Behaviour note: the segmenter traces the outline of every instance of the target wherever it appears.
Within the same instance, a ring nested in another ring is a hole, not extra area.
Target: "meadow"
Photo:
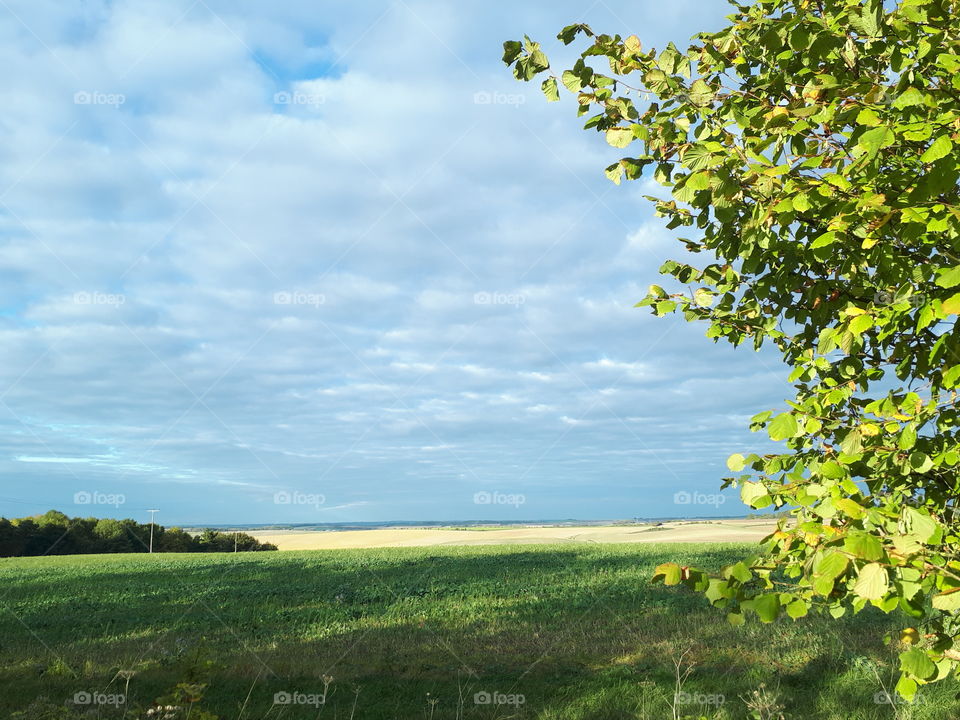
[[[536,718],[562,720],[777,717],[772,706],[782,705],[785,718],[850,720],[899,717],[932,720],[960,716],[956,681],[925,687],[914,705],[890,705],[882,692],[896,681],[896,642],[884,645],[881,635],[907,625],[904,618],[871,610],[836,621],[814,617],[734,628],[699,595],[650,583],[653,567],[666,560],[717,568],[741,556],[750,546],[731,544],[585,544],[403,548],[298,552],[72,556],[4,559],[0,569],[0,716],[26,720],[74,718],[258,719],[409,719]],[[181,710],[147,713],[158,702]],[[677,662],[685,678],[677,695]]]

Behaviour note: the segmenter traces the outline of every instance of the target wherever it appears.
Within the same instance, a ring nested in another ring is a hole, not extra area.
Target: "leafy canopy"
[[[783,613],[796,620],[816,608],[838,617],[873,605],[888,613],[898,607],[916,621],[902,636],[900,694],[912,698],[919,685],[946,677],[960,659],[960,536],[954,512],[960,495],[957,392],[960,375],[960,195],[960,0],[762,0],[736,8],[724,30],[698,34],[684,53],[671,43],[660,52],[644,49],[636,36],[600,35],[584,24],[570,25],[557,36],[563,43],[590,42],[573,66],[556,76],[538,43],[507,41],[503,58],[520,81],[546,74],[541,87],[549,100],[559,99],[559,84],[577,96],[578,116],[627,155],[605,170],[615,184],[650,174],[670,195],[648,198],[689,251],[705,256],[699,265],[667,260],[660,272],[673,279],[671,291],[654,284],[640,304],[658,315],[677,312],[708,324],[707,337],[736,344],[775,345],[789,367],[796,395],[781,412],[760,412],[750,426],[785,444],[782,454],[731,455],[725,486],[737,486],[749,507],[790,507],[792,517],[762,543],[758,552],[715,576],[667,562],[655,578],[701,591],[737,625],[750,613],[770,623]]]

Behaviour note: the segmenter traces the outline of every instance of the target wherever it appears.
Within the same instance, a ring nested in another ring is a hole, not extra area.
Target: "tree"
[[[177,526],[164,531],[159,537],[157,541],[157,547],[159,552],[192,552],[196,550],[194,537]]]
[[[48,525],[52,525],[64,528],[68,528],[70,520],[67,515],[59,511],[51,510],[40,516],[37,516],[36,521],[39,526],[44,527]]]
[[[505,42],[503,58],[521,81],[548,74],[541,87],[549,100],[559,99],[559,83],[577,95],[578,114],[613,147],[637,149],[605,170],[615,184],[650,172],[670,196],[649,199],[670,229],[684,229],[683,246],[705,258],[700,264],[668,260],[660,270],[685,289],[654,286],[640,303],[657,315],[677,312],[708,324],[708,338],[778,348],[796,393],[781,412],[765,411],[754,416],[750,427],[786,444],[781,454],[732,454],[725,486],[739,487],[743,501],[752,508],[789,508],[792,516],[761,544],[758,553],[713,576],[668,562],[657,569],[655,579],[700,590],[737,625],[750,613],[770,623],[783,612],[796,620],[814,607],[838,617],[873,605],[888,613],[899,607],[917,627],[905,631],[898,692],[912,698],[918,685],[944,678],[960,660],[960,538],[955,513],[960,492],[957,401],[960,292],[960,74],[960,0],[763,0],[736,8],[721,31],[696,35],[686,53],[669,43],[660,53],[643,48],[637,36],[597,35],[587,25],[570,25],[557,36],[565,45],[583,37],[589,44],[572,67],[555,76],[538,42]]]
[[[86,552],[107,553],[123,553],[136,551],[140,548],[134,548],[132,544],[136,542],[130,538],[124,525],[118,520],[110,518],[98,519],[93,529],[94,543]]]
[[[100,553],[148,553],[151,526],[127,519],[70,518],[60,512],[51,510],[44,515],[10,520],[0,517],[0,557]],[[153,526],[155,552],[218,552],[249,551],[276,551],[278,546],[268,543],[262,543],[246,533],[230,533],[209,529],[196,537],[178,527],[167,529],[162,526]]]
[[[24,543],[18,527],[5,518],[0,518],[0,557],[9,557],[23,554]]]

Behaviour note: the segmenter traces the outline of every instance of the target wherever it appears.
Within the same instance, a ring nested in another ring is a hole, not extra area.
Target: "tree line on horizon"
[[[42,515],[10,519],[0,516],[0,557],[118,553],[149,553],[151,523],[139,523],[131,519],[94,518],[71,518],[59,511],[51,510]],[[196,552],[271,551],[278,549],[274,544],[260,542],[248,534],[218,531],[209,528],[195,535],[177,527],[168,528],[155,524],[153,528],[153,551],[162,553],[173,552],[191,553]]]

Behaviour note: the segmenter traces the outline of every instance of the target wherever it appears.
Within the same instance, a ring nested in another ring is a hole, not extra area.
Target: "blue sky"
[[[67,4],[51,0],[9,0],[0,19],[4,139],[0,167],[0,478],[0,515],[17,516],[56,508],[73,515],[146,516],[145,508],[159,508],[164,524],[474,519],[606,518],[730,514],[745,510],[734,496],[715,497],[730,452],[764,449],[767,442],[745,429],[750,414],[780,405],[790,391],[776,357],[712,344],[702,328],[634,309],[664,258],[681,256],[680,246],[640,196],[661,192],[648,180],[615,187],[602,174],[617,152],[580,127],[570,95],[548,105],[535,86],[516,83],[499,61],[502,41],[526,34],[541,40],[557,68],[571,55],[553,39],[562,25],[585,20],[601,32],[639,35],[645,46],[684,45],[695,31],[720,27],[728,8],[722,2],[418,2],[411,0],[355,3],[153,0]]]

